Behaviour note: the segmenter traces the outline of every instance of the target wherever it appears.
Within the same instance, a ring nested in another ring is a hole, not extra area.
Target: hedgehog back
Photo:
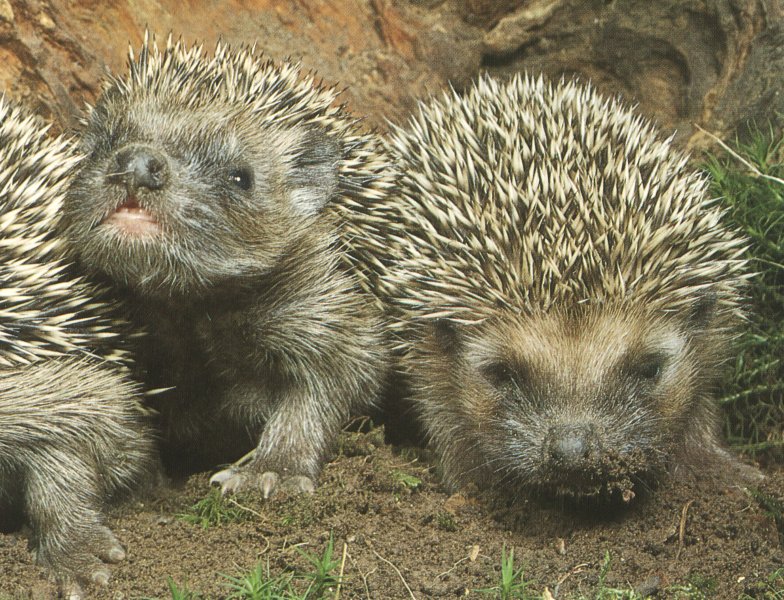
[[[588,304],[630,303],[656,310],[676,311],[691,305],[700,294],[713,293],[724,316],[738,316],[739,290],[745,276],[744,238],[722,224],[722,211],[706,195],[706,178],[687,168],[687,157],[658,136],[654,126],[615,99],[605,99],[592,88],[571,80],[553,84],[543,79],[518,76],[505,83],[484,76],[464,97],[453,92],[422,105],[406,128],[396,128],[387,145],[400,171],[399,193],[374,210],[390,224],[379,237],[360,243],[361,251],[376,257],[366,260],[366,283],[411,319],[447,318],[462,322],[479,322],[502,308],[523,313]],[[379,261],[379,252],[392,262]]]
[[[62,137],[52,138],[47,135],[48,128],[4,99],[0,97],[0,367],[27,364],[46,358],[71,354],[97,357],[124,365],[129,362],[128,337],[122,330],[126,323],[117,316],[116,307],[101,299],[102,290],[69,273],[63,242],[56,234],[69,174],[79,160],[70,141]]]

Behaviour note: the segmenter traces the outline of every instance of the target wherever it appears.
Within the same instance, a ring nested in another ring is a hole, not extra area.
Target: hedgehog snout
[[[115,154],[116,173],[111,174],[113,178],[124,183],[131,193],[136,191],[140,188],[145,188],[149,190],[159,190],[165,187],[169,180],[169,167],[167,158],[161,153],[148,146],[142,145],[131,145],[120,150]]]
[[[563,424],[550,427],[544,442],[545,460],[550,466],[558,470],[572,471],[580,468],[597,457],[600,449],[599,438],[595,429],[592,425],[582,424]]]

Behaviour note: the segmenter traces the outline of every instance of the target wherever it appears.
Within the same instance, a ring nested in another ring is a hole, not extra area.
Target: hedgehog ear
[[[448,354],[454,355],[459,353],[462,349],[462,340],[457,325],[447,319],[438,319],[433,322],[433,333],[436,343],[441,350]]]
[[[341,148],[337,141],[320,128],[309,128],[301,130],[296,149],[288,166],[288,183],[292,206],[300,213],[310,215],[319,212],[334,196],[338,187],[338,166],[341,156]]]
[[[693,306],[690,309],[689,316],[689,320],[692,325],[697,328],[703,328],[709,323],[713,316],[718,300],[717,294],[713,291],[707,291],[700,294]]]

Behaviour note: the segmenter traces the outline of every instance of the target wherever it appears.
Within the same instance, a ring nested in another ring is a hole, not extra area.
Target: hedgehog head
[[[456,486],[474,479],[516,490],[520,484],[558,494],[593,495],[619,492],[626,497],[640,482],[649,487],[680,455],[680,446],[688,435],[692,443],[714,434],[710,391],[722,356],[716,346],[716,337],[702,331],[711,308],[709,301],[686,315],[658,316],[630,306],[587,308],[578,312],[556,309],[525,316],[501,314],[480,324],[456,325],[446,320],[426,324],[410,357],[417,365],[413,384],[433,437],[438,438],[437,447],[457,445],[474,453],[472,461],[458,451],[447,466],[448,480]]]
[[[252,47],[233,49],[219,43],[213,55],[170,38],[163,49],[146,39],[138,58],[131,50],[127,77],[112,79],[86,119],[81,150],[88,156],[75,176],[65,207],[68,234],[82,264],[143,293],[171,295],[199,292],[226,280],[257,276],[268,271],[328,212],[328,207],[338,195],[373,194],[371,183],[366,193],[363,185],[374,178],[373,141],[355,131],[356,124],[335,101],[338,93],[317,83],[312,75],[302,75],[298,65],[263,60]]]
[[[506,84],[485,78],[465,94],[424,105],[407,130],[398,130],[388,144],[400,163],[402,192],[394,199],[397,223],[386,243],[399,258],[380,281],[381,292],[397,310],[415,374],[415,387],[437,448],[472,448],[473,454],[445,451],[447,478],[457,484],[481,473],[491,481],[516,481],[590,494],[603,487],[630,490],[629,477],[662,469],[687,437],[698,446],[706,436],[715,444],[710,396],[733,329],[741,318],[740,297],[745,274],[744,238],[722,224],[722,212],[706,195],[706,179],[687,168],[686,157],[658,137],[653,126],[614,100],[607,100],[575,82],[547,83],[543,80],[517,77]]]

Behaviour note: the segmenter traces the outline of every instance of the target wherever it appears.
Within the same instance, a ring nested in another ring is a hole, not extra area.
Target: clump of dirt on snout
[[[655,483],[665,471],[663,467],[653,462],[649,454],[638,449],[627,453],[605,453],[594,462],[589,461],[581,470],[575,470],[568,473],[553,473],[549,480],[546,473],[533,483],[519,485],[517,490],[514,486],[492,491],[492,495],[503,495],[515,498],[527,495],[539,496],[552,500],[561,498],[578,500],[589,499],[597,503],[630,503],[638,494],[641,488],[647,490],[655,487]]]
[[[603,454],[598,470],[597,477],[604,478],[604,484],[599,489],[597,493],[620,497],[622,502],[629,503],[636,497],[635,482],[642,484],[646,481],[652,481],[651,456],[641,450],[636,449],[623,455],[612,453]],[[656,470],[662,470],[657,466]]]

